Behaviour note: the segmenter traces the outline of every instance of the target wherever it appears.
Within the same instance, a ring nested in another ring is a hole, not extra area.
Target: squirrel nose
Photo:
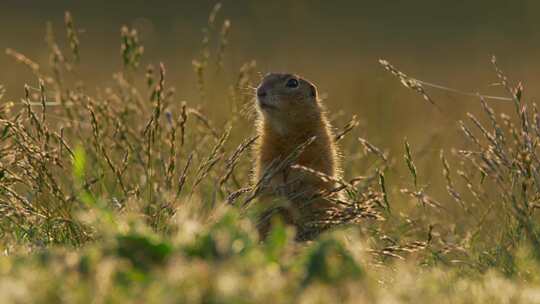
[[[266,90],[261,87],[260,86],[257,90],[257,95],[259,98],[266,97],[267,95],[267,94]]]

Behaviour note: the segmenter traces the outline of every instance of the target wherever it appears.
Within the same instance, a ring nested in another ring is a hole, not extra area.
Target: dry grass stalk
[[[223,70],[224,66],[224,58],[226,49],[229,43],[229,37],[231,25],[231,21],[227,19],[223,23],[220,34],[220,38],[219,43],[217,54],[217,67],[218,71],[219,71]]]
[[[353,115],[353,116],[351,119],[343,128],[338,134],[336,134],[334,138],[335,142],[337,142],[341,140],[350,132],[357,127],[358,127],[359,123],[360,123],[356,115]]]
[[[68,11],[66,11],[64,20],[65,20],[66,35],[67,37],[68,43],[72,52],[73,58],[74,63],[78,63],[80,60],[80,42],[78,36],[78,31],[74,23],[71,13]]]
[[[358,139],[364,148],[367,154],[368,152],[373,154],[377,156],[383,160],[386,164],[389,161],[387,155],[380,149],[370,143],[366,140],[362,138],[358,138]]]
[[[187,178],[187,174],[190,167],[192,163],[193,159],[193,154],[190,154],[182,171],[178,180],[177,192],[176,193],[176,198],[178,198],[182,191],[185,184]]]
[[[416,166],[413,161],[410,146],[407,140],[408,139],[405,139],[404,144],[405,147],[405,151],[404,158],[410,173],[413,178],[415,188],[418,184],[417,181],[417,170]]]
[[[244,152],[255,143],[259,136],[253,136],[243,141],[234,151],[230,157],[226,160],[225,165],[225,173],[220,180],[220,187],[224,185],[231,176],[234,170],[237,165],[240,158]]]
[[[272,161],[268,168],[265,168],[264,174],[262,176],[252,187],[251,194],[246,198],[242,204],[242,208],[246,208],[249,204],[252,201],[267,187],[272,178],[282,171],[286,168],[288,168],[295,163],[298,158],[308,145],[309,146],[317,137],[311,137],[301,144],[296,147],[293,151],[282,160],[277,159]]]
[[[203,180],[209,173],[217,163],[219,161],[223,158],[224,153],[222,149],[230,134],[231,129],[229,127],[222,135],[219,139],[209,155],[205,159],[201,164],[197,170],[195,176],[195,180],[192,186],[192,193]]]
[[[379,62],[385,69],[398,78],[403,85],[407,88],[411,89],[416,92],[420,94],[424,99],[434,105],[436,104],[431,97],[427,93],[420,82],[417,80],[408,76],[394,67],[388,61],[380,59]]]

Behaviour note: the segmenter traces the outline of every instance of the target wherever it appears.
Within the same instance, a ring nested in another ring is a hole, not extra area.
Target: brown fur
[[[259,112],[257,130],[260,136],[255,151],[255,181],[259,180],[272,162],[283,159],[289,155],[300,145],[312,137],[317,138],[300,155],[295,164],[315,170],[335,178],[339,178],[338,160],[337,153],[330,124],[326,118],[323,106],[318,98],[316,87],[310,82],[295,75],[287,74],[268,74],[262,81],[258,89],[257,107]],[[286,168],[281,172],[274,176],[264,190],[261,204],[268,204],[268,209],[272,206],[270,200],[283,197],[287,202],[287,206],[279,208],[279,213],[284,217],[285,221],[296,226],[299,234],[309,229],[304,224],[317,220],[325,210],[332,207],[329,201],[320,199],[308,201],[314,195],[325,190],[332,190],[335,186],[333,182],[324,181],[312,174],[296,169]],[[263,236],[267,233],[271,217],[268,210],[261,217],[259,223],[260,231]],[[297,88],[291,88],[286,85],[291,78],[297,79],[299,84]]]

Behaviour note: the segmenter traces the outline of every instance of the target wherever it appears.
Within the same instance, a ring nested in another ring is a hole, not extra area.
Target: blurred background
[[[243,62],[256,59],[258,72],[285,71],[299,73],[318,84],[319,91],[325,95],[329,110],[333,113],[344,111],[342,126],[352,114],[357,114],[362,121],[360,133],[377,145],[402,152],[403,137],[407,137],[418,153],[437,157],[439,149],[454,145],[459,136],[456,120],[465,119],[467,111],[476,112],[481,108],[477,99],[429,89],[439,108],[435,107],[404,87],[378,64],[378,58],[384,58],[409,75],[424,80],[467,91],[504,96],[504,90],[492,85],[497,79],[490,62],[491,55],[496,54],[501,66],[513,81],[524,81],[526,98],[538,96],[540,92],[534,84],[538,78],[540,46],[540,2],[535,0],[509,1],[426,0],[410,1],[392,0],[376,1],[275,0],[271,1],[225,0],[216,23],[217,33],[225,19],[230,19],[232,25],[225,57],[225,75],[235,76]],[[119,33],[122,24],[138,29],[145,48],[143,64],[165,62],[168,73],[168,84],[177,88],[177,99],[195,103],[198,99],[196,77],[191,63],[201,50],[202,32],[215,1],[202,0],[192,1],[79,1],[3,0],[0,6],[0,49],[12,48],[46,66],[49,54],[44,39],[46,22],[51,20],[60,42],[64,40],[63,14],[67,10],[72,11],[77,27],[81,29],[81,59],[80,74],[90,92],[111,82],[112,73],[122,70]],[[6,85],[8,98],[17,99],[23,95],[23,84],[35,79],[30,72],[2,52],[0,56],[0,83]],[[207,102],[217,106],[225,101],[214,93]],[[511,112],[511,105],[494,101],[497,108]]]

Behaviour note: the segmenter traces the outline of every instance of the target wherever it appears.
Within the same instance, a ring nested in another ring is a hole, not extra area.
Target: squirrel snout
[[[257,90],[257,97],[262,98],[267,96],[267,92],[263,87],[259,87]]]

